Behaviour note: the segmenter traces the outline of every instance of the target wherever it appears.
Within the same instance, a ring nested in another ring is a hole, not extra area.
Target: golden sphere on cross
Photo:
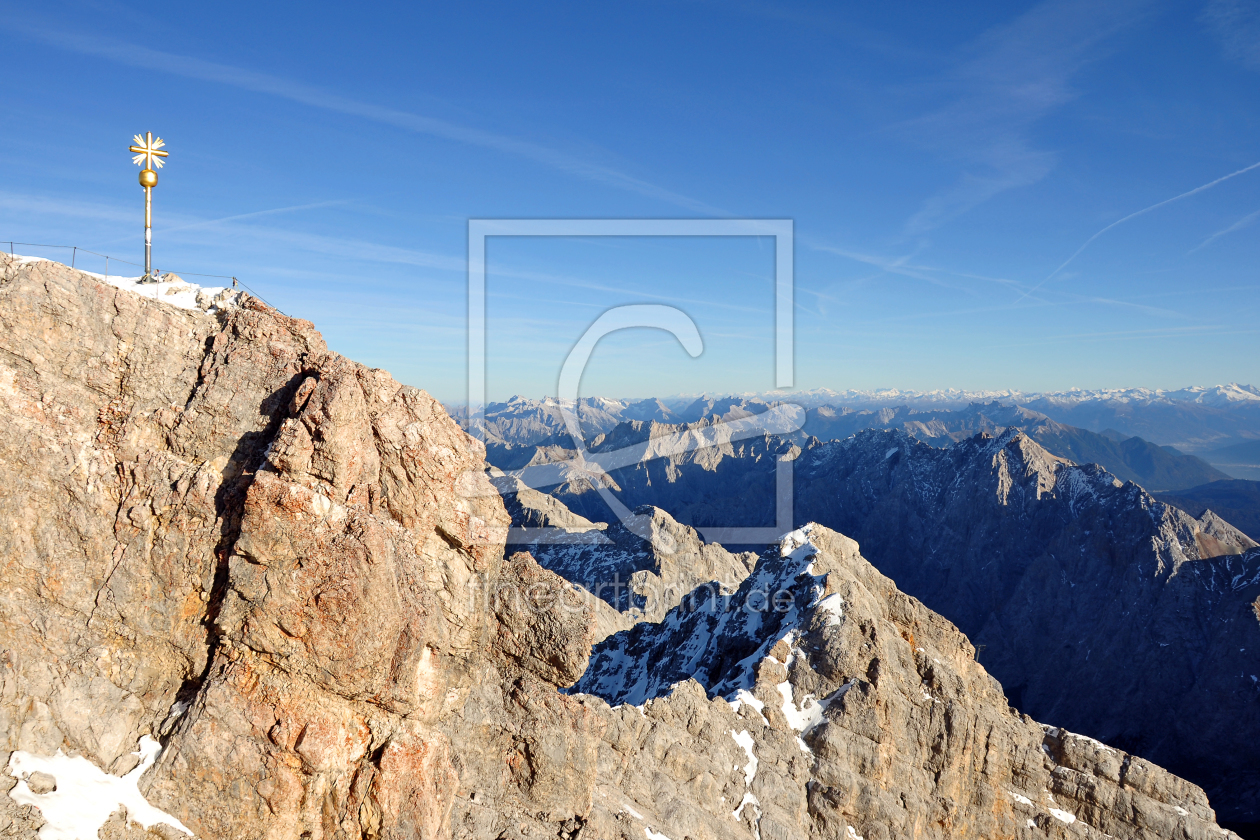
[[[158,182],[158,177],[156,172],[152,169],[145,168],[140,171],[139,176],[139,181],[140,185],[146,188],[150,188],[156,186]]]

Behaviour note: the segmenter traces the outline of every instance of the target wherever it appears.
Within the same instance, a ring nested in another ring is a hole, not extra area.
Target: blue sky
[[[154,263],[163,270],[236,275],[285,313],[315,321],[332,348],[451,401],[464,399],[468,218],[792,218],[796,229],[796,388],[1017,388],[1176,387],[1260,378],[1260,167],[1260,113],[1260,1],[918,4],[731,2],[380,5],[354,10],[344,4],[148,6],[54,2],[4,5],[0,20],[6,119],[0,121],[0,240],[77,245],[139,262],[142,255],[142,192],[125,148],[134,133],[150,130],[166,139],[172,154],[155,192]],[[603,340],[583,380],[583,393],[622,396],[773,389],[773,243],[750,239],[492,239],[488,261],[488,396],[552,394],[567,349],[607,306],[667,302],[689,313],[706,341],[696,360],[664,333],[636,329]]]

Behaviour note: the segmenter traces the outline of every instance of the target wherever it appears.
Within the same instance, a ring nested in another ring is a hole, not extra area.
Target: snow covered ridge
[[[815,526],[811,524],[785,535],[778,548],[765,552],[752,573],[733,594],[723,594],[719,587],[699,587],[659,623],[641,623],[631,630],[612,635],[595,646],[587,671],[571,691],[599,696],[614,705],[637,705],[670,692],[676,683],[691,678],[703,685],[708,693],[735,702],[748,702],[744,696],[754,684],[757,667],[782,641],[788,643],[812,623],[815,613],[822,613],[825,626],[844,613],[837,596],[825,597],[825,575],[814,575],[814,557],[820,549],[810,539]]]
[[[940,389],[924,391],[910,389],[834,390],[825,388],[793,392],[762,392],[726,395],[731,399],[759,399],[769,401],[796,402],[809,407],[827,404],[885,406],[908,404],[915,405],[966,405],[993,401],[1017,403],[1023,405],[1041,400],[1061,404],[1096,402],[1139,403],[1192,403],[1209,406],[1224,407],[1241,404],[1260,404],[1260,387],[1231,383],[1211,386],[1190,386],[1178,389],[1119,388],[1111,389],[1073,389],[1043,392],[1008,389],[993,390]]]
[[[8,794],[17,804],[38,807],[46,823],[39,831],[40,840],[84,840],[97,837],[100,829],[113,814],[125,809],[128,821],[137,823],[147,829],[162,823],[189,835],[194,834],[176,818],[150,805],[138,789],[139,780],[154,763],[161,750],[160,743],[147,735],[141,737],[138,750],[134,753],[141,762],[125,776],[108,775],[85,757],[65,755],[60,749],[54,756],[39,756],[23,751],[14,751],[9,759],[8,773],[19,780]]]
[[[1232,407],[1242,405],[1260,405],[1260,387],[1235,383],[1188,387],[1177,389],[1126,388],[1050,391],[939,389],[925,391],[910,389],[856,389],[836,390],[825,388],[787,392],[702,393],[659,397],[661,403],[676,410],[693,402],[706,400],[739,402],[755,400],[770,404],[785,402],[799,404],[808,408],[822,405],[884,407],[903,405],[922,406],[963,406],[994,401],[1024,405],[1041,401],[1060,405],[1089,403],[1162,404],[1189,403],[1213,407]],[[518,413],[559,408],[563,403],[551,397],[533,399],[517,395],[504,402],[487,404],[487,413]],[[591,397],[579,399],[578,410],[616,414],[646,400]],[[463,409],[462,404],[451,408]]]
[[[180,309],[211,312],[230,309],[236,306],[241,292],[230,287],[205,287],[185,281],[174,273],[161,274],[158,283],[141,283],[141,277],[124,277],[117,275],[106,275],[74,269],[80,273],[112,286]],[[38,262],[56,262],[41,258],[16,255],[10,258],[14,264]]]
[[[682,780],[702,778],[691,753],[720,755],[705,782],[731,818],[746,830],[708,836],[804,837],[785,816],[794,808],[815,818],[812,837],[911,836],[914,821],[949,799],[940,816],[943,837],[1035,836],[1114,837],[1234,836],[1216,828],[1208,801],[1202,792],[1137,757],[1057,727],[1043,725],[1011,708],[1003,688],[975,659],[975,648],[955,626],[903,592],[860,556],[855,542],[819,524],[786,534],[779,546],[762,554],[756,569],[722,613],[680,605],[658,624],[644,624],[610,637],[595,649],[589,669],[572,691],[593,694],[616,707],[622,723],[609,743],[640,739],[667,756],[661,764],[679,763]],[[954,792],[992,784],[996,795],[981,801],[949,800]],[[784,612],[756,609],[768,592],[793,594]],[[974,733],[983,733],[984,765],[977,761]],[[1125,826],[1140,810],[1145,814],[1131,835]],[[794,802],[793,784],[799,784],[809,793]],[[951,821],[977,807],[984,815]],[[679,837],[679,817],[664,829]],[[690,747],[688,732],[710,749]],[[821,790],[836,798],[814,799]],[[653,814],[652,832],[662,828]]]

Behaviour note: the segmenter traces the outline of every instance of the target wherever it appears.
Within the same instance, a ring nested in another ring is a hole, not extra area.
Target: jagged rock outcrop
[[[713,583],[718,591],[728,591],[737,587],[751,571],[756,555],[751,552],[731,553],[719,544],[703,542],[696,530],[677,522],[665,511],[652,506],[643,506],[634,510],[628,522],[614,521],[602,534],[609,542],[601,544],[547,541],[530,546],[530,551],[540,564],[568,580],[582,585],[597,596],[637,620],[660,621],[665,613],[698,587]]]
[[[565,505],[552,496],[530,487],[514,476],[504,474],[501,470],[491,467],[489,473],[491,482],[502,498],[513,527],[521,529],[537,529],[552,528],[574,533],[602,530],[608,526],[603,522],[594,522],[570,511]]]
[[[1260,540],[1260,481],[1236,480],[1225,480],[1173,493],[1155,494],[1159,500],[1176,507],[1195,517],[1200,517],[1209,510],[1224,519],[1254,540]]]
[[[743,663],[755,677],[738,709],[691,680],[637,708],[562,689],[583,678],[595,632],[589,598],[523,553],[504,556],[508,515],[487,476],[481,450],[428,395],[328,351],[315,328],[244,296],[208,311],[179,309],[112,287],[52,262],[3,259],[0,273],[0,607],[0,833],[24,840],[37,836],[164,837],[289,840],[397,840],[405,838],[832,837],[966,836],[987,826],[1014,827],[1013,836],[1083,836],[1088,824],[1118,837],[1201,837],[1212,816],[1198,789],[1138,759],[1117,760],[1010,713],[960,634],[874,573],[844,538],[828,534],[820,554],[844,559],[792,580],[802,620],[823,620],[812,594],[846,598],[846,615],[833,630],[777,646],[781,624],[742,622],[754,654],[772,640],[768,657]],[[858,680],[821,717],[854,716],[813,727],[814,705],[784,707],[781,688],[832,700],[841,678]],[[901,695],[923,680],[947,708],[911,709]],[[1020,733],[982,753],[980,736],[991,719]],[[933,671],[900,636],[902,626],[925,637]]]
[[[53,263],[4,260],[0,277],[0,412],[8,431],[0,441],[0,736],[4,755],[75,753],[116,776],[129,769],[141,735],[159,736],[164,749],[141,785],[149,800],[204,838],[490,837],[507,826],[559,826],[589,810],[589,790],[564,781],[593,751],[599,720],[581,703],[555,691],[581,674],[591,640],[589,614],[565,598],[571,587],[524,556],[504,561],[506,513],[486,479],[480,450],[428,395],[329,352],[315,329],[246,297],[216,312],[187,311],[139,297]],[[10,836],[29,837],[43,815],[0,796],[0,816]],[[5,788],[30,784],[5,774]],[[507,595],[520,591],[534,600],[518,603]]]
[[[973,646],[953,625],[902,592],[860,557],[856,542],[820,526],[809,525],[763,556],[753,573],[731,597],[708,595],[674,609],[660,624],[640,624],[597,645],[589,670],[574,688],[623,704],[605,737],[601,766],[615,789],[600,791],[591,825],[610,828],[607,836],[637,837],[633,832],[614,833],[618,808],[667,836],[720,837],[731,813],[756,837],[960,838],[965,837],[1223,837],[1202,790],[1139,758],[1038,722],[1008,707],[1000,686],[975,662]],[[652,779],[629,758],[645,749],[659,752],[663,769]],[[722,806],[689,797],[687,792],[707,788],[720,796]]]
[[[578,585],[619,612],[631,623],[644,620],[657,621],[698,587],[711,584],[719,591],[732,591],[749,573],[757,555],[751,552],[731,553],[719,544],[703,542],[696,530],[677,522],[665,511],[649,505],[636,508],[627,524],[617,520],[603,528],[576,528],[572,530],[553,524],[555,530],[541,531],[529,542],[522,544],[541,566]],[[547,496],[550,502],[545,509],[551,522],[581,520],[571,513],[572,520],[554,511],[554,506],[564,507],[555,499]],[[508,510],[523,509],[515,495],[508,496]]]
[[[580,586],[596,619],[596,641],[643,620],[659,621],[664,614],[698,586],[711,583],[726,592],[738,586],[751,569],[756,555],[750,552],[733,554],[717,543],[705,543],[694,529],[677,523],[666,511],[646,505],[634,511],[628,522],[594,523],[568,510],[558,499],[528,487],[516,478],[491,467],[491,481],[503,499],[514,529],[508,536],[512,548],[528,551],[541,566]]]
[[[980,660],[1004,685],[1013,704],[1031,714],[1143,756],[1205,786],[1218,812],[1249,822],[1260,809],[1260,756],[1250,745],[1260,734],[1260,692],[1251,676],[1260,674],[1260,552],[1253,541],[1212,514],[1196,519],[1156,500],[1135,484],[1122,484],[1097,466],[1075,466],[1048,453],[1026,435],[1013,431],[994,437],[978,436],[947,450],[934,449],[897,432],[868,432],[814,449],[798,464],[797,517],[826,524],[859,540],[867,557],[904,589],[956,623],[982,650]]]

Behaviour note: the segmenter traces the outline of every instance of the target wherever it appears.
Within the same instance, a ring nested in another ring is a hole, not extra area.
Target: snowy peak
[[[620,415],[623,420],[653,421],[663,423],[675,423],[679,420],[678,415],[674,412],[660,400],[652,398],[626,405]]]
[[[244,293],[231,287],[205,287],[184,280],[174,273],[161,274],[156,282],[145,282],[143,277],[126,277],[118,275],[106,275],[76,270],[76,276],[90,278],[149,300],[175,308],[193,311],[211,312],[233,308],[238,305]],[[45,263],[60,266],[53,261],[35,257],[0,255],[0,270],[32,263]]]
[[[907,405],[914,407],[961,407],[974,403],[1026,404],[1041,400],[1053,403],[1113,402],[1122,403],[1193,403],[1219,406],[1260,401],[1260,387],[1230,383],[1211,386],[1190,386],[1178,389],[1121,388],[1107,389],[1070,389],[1059,391],[1025,391],[1014,389],[982,390],[950,389],[921,390],[889,388],[885,389],[855,389],[843,390],[821,389],[793,392],[773,392],[732,395],[724,399],[754,399],[770,401],[789,401],[812,407],[821,405],[870,407]],[[706,397],[714,402],[720,397]]]
[[[816,575],[812,560],[819,550],[812,537],[826,530],[810,525],[786,536],[780,546],[763,554],[753,571],[733,593],[725,594],[717,586],[703,586],[693,591],[658,624],[640,624],[627,633],[616,634],[595,647],[588,670],[573,690],[598,696],[613,704],[638,704],[669,692],[675,683],[695,678],[710,694],[734,699],[737,691],[752,687],[755,668],[778,642],[807,625],[826,597],[825,572]],[[844,553],[856,556],[856,543],[828,532]]]
[[[1209,387],[1195,387],[1163,393],[1167,399],[1217,406],[1224,406],[1237,403],[1260,403],[1260,388],[1234,383]]]
[[[1136,813],[1150,836],[1211,836],[1213,813],[1203,792],[1133,755],[1056,727],[1043,726],[1010,707],[1001,686],[975,661],[973,645],[950,623],[901,591],[860,556],[855,542],[820,525],[806,525],[762,556],[753,574],[727,603],[703,597],[672,610],[664,621],[615,635],[597,647],[586,674],[572,691],[593,693],[614,705],[619,718],[608,739],[618,745],[650,731],[672,762],[718,754],[725,763],[705,778],[708,789],[721,789],[728,814],[753,838],[803,836],[789,829],[806,810],[814,820],[814,836],[1033,837],[1035,829],[1063,837],[1125,836]],[[670,824],[665,806],[648,818],[636,803],[632,816],[659,826]],[[946,791],[993,789],[982,803]],[[782,782],[785,772],[805,787],[804,798]],[[673,738],[663,738],[662,723],[678,727]],[[682,775],[695,779],[698,771],[688,762]],[[1126,772],[1141,784],[1119,785]],[[740,830],[712,836],[746,836]]]

